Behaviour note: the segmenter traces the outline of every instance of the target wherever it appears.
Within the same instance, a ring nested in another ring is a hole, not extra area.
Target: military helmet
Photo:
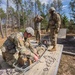
[[[51,7],[49,11],[55,11],[55,8],[53,7]]]
[[[28,33],[30,33],[33,37],[34,35],[34,29],[31,27],[27,27],[25,31]]]

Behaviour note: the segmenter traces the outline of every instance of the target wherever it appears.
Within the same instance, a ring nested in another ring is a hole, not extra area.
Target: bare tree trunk
[[[35,1],[35,17],[37,14],[37,7],[36,0]]]
[[[23,18],[23,22],[24,30],[26,27],[24,19],[24,15]]]
[[[18,25],[20,31],[20,15],[18,11]]]
[[[7,16],[6,27],[5,31],[6,33],[6,38],[7,36],[7,32],[8,20],[8,9],[9,5],[8,0],[7,1]]]
[[[14,20],[13,22],[13,16],[11,16],[12,18],[10,19],[12,19],[11,23],[12,27],[11,25],[11,31],[14,31],[14,22],[13,24]]]
[[[24,15],[24,8],[22,13],[23,15],[23,24],[25,30],[25,26]]]
[[[0,19],[0,30],[2,37],[3,39],[4,37],[3,30],[1,22],[1,17]]]
[[[23,26],[25,30],[25,26],[24,17],[24,10],[22,5],[21,4],[21,8],[23,20]]]
[[[19,8],[19,4],[17,2],[17,21],[18,27],[20,30],[20,19]]]

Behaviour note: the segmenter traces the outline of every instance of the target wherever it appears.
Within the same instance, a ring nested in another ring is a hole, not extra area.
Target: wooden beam
[[[63,50],[63,54],[65,54],[75,56],[75,53],[64,51]]]

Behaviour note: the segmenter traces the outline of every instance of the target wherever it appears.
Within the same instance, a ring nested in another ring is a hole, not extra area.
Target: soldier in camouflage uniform
[[[27,27],[25,30],[23,37],[24,35],[24,46],[21,47],[20,54],[21,56],[19,57],[24,56],[28,56],[28,57],[31,61],[35,60],[36,62],[38,60],[38,56],[37,51],[31,44],[30,41],[30,37],[34,36],[34,31],[31,27]],[[23,63],[23,62],[22,61],[22,63]]]
[[[34,22],[35,28],[35,32],[36,40],[40,40],[39,41],[40,44],[41,36],[41,22],[43,19],[43,17],[38,15],[36,17],[35,15]]]
[[[50,15],[49,22],[48,23],[47,30],[46,30],[47,32],[49,28],[50,30],[50,35],[51,45],[54,47],[50,50],[55,51],[56,50],[57,38],[57,34],[59,31],[61,23],[61,19],[59,14],[56,12],[55,13],[55,8],[53,7],[51,7],[49,11]]]
[[[12,34],[11,34],[4,43],[1,49],[2,51],[3,58],[9,65],[14,66],[12,64],[16,61],[18,60],[18,53],[19,53],[17,49],[19,48],[18,45],[20,46],[19,40],[18,40],[16,36],[18,34],[16,33]]]
[[[3,45],[1,49],[2,50],[2,54],[4,59],[9,65],[13,66],[13,65],[16,61],[19,65],[24,66],[22,65],[26,64],[30,65],[33,61],[37,61],[39,58],[39,56],[43,55],[39,53],[41,51],[42,54],[45,50],[46,49],[42,47],[36,48],[33,47],[30,42],[30,37],[34,36],[34,31],[31,27],[27,27],[25,30],[24,35],[21,35],[18,33],[11,34],[7,39]]]
[[[34,30],[30,27],[26,28],[26,29],[24,33],[24,37],[25,41],[23,40],[23,36],[22,36],[18,33],[14,33],[9,36],[3,45],[1,49],[2,50],[2,54],[4,59],[9,65],[13,66],[13,65],[17,60],[19,64],[23,66],[26,62],[28,63],[29,62],[30,63],[29,59],[31,58],[36,61],[38,60],[38,57],[36,49],[34,49],[32,45],[30,43],[29,38],[34,35]]]

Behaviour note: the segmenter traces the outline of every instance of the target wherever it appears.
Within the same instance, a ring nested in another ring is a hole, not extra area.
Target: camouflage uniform
[[[32,61],[36,60],[34,59],[37,55],[37,53],[36,48],[35,50],[31,44],[30,45],[30,40],[27,38],[24,43],[24,46],[21,47],[20,52],[20,60],[23,60],[21,61],[20,61],[20,65],[24,66],[22,65],[24,65],[26,61],[25,57],[27,57],[27,60],[30,61],[31,61],[32,64]],[[30,63],[30,62],[29,62],[29,63]]]
[[[50,29],[50,36],[51,44],[54,48],[56,46],[57,42],[57,34],[59,31],[61,23],[61,19],[59,14],[55,12],[52,12],[54,13],[50,16],[47,29],[47,31],[49,27]]]
[[[20,48],[22,49],[19,51],[23,54],[30,55],[30,56],[34,56],[37,52],[36,51],[30,43],[30,40],[28,39],[24,42],[24,46]]]
[[[41,37],[41,22],[43,19],[43,17],[37,15],[34,19],[35,27],[35,32],[36,40],[39,40],[40,43]]]
[[[30,57],[34,58],[36,53],[35,49],[32,47],[30,43],[28,37],[27,39],[24,43],[22,36],[18,33],[13,33],[15,34],[11,34],[7,39],[3,45],[1,49],[2,50],[2,54],[4,59],[9,65],[13,66],[13,62],[14,64],[17,60],[19,64],[20,62],[20,65],[24,65],[25,63],[26,62],[27,62]],[[35,32],[32,32],[32,36],[33,34]],[[29,56],[29,58],[26,57]]]
[[[1,49],[2,50],[2,54],[4,59],[9,65],[13,66],[13,63],[18,60],[18,50],[17,52],[18,45],[18,41],[16,35],[17,34],[13,34],[11,35],[10,35],[4,43]]]
[[[28,33],[30,33],[31,35],[34,36],[34,30],[31,27],[28,27],[25,29],[25,32],[24,32],[24,45],[23,44],[20,51],[20,57],[22,61],[22,59],[25,60],[23,62],[21,62],[21,65],[23,65],[26,59],[23,59],[24,56],[27,56],[29,62],[30,60],[33,61],[35,57],[37,56],[37,52],[35,48],[33,48],[33,46],[31,45],[31,43],[30,43],[30,39],[28,38]],[[26,33],[26,34],[25,34]],[[23,57],[22,56],[23,56]]]

